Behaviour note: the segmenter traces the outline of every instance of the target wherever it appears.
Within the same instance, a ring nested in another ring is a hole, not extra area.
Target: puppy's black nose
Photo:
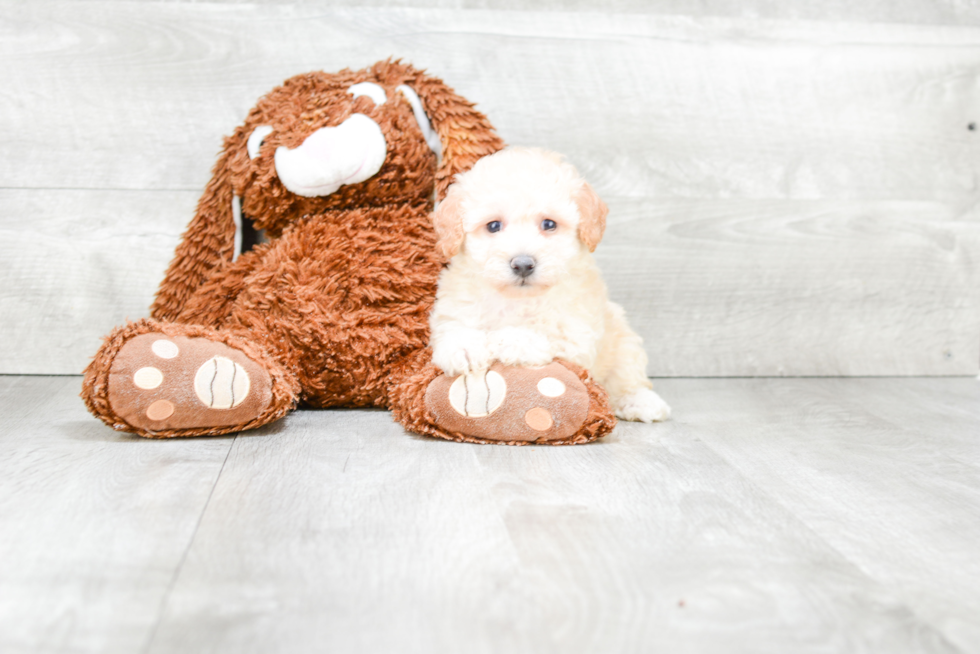
[[[522,278],[526,278],[532,274],[536,263],[533,257],[526,255],[518,255],[511,260],[510,265],[515,274]]]

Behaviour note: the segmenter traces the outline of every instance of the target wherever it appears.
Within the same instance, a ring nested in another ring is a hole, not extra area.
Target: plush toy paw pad
[[[230,409],[238,406],[247,398],[250,388],[250,378],[242,366],[225,357],[214,356],[199,367],[194,380],[194,388],[197,396],[201,403],[213,409]]]
[[[476,439],[502,441],[546,442],[569,438],[581,427],[588,415],[589,395],[582,381],[562,364],[554,362],[542,367],[526,368],[495,364],[489,370],[450,378],[442,374],[427,387],[426,404],[438,427]]]
[[[492,370],[475,373],[468,373],[457,377],[450,387],[449,392],[449,402],[453,409],[460,415],[474,418],[488,416],[498,409],[506,397],[506,382],[500,374]]]
[[[170,417],[175,412],[175,406],[170,402],[166,400],[157,400],[150,405],[146,411],[146,416],[153,421],[160,421]]]
[[[151,431],[232,426],[246,423],[260,416],[271,402],[271,379],[264,369],[241,352],[223,343],[211,341],[205,338],[173,337],[151,333],[134,337],[124,344],[112,363],[109,380],[109,400],[114,412],[132,426]]]
[[[528,426],[536,431],[543,432],[548,430],[553,426],[554,422],[549,411],[540,407],[535,407],[526,412],[524,418],[525,422]]]

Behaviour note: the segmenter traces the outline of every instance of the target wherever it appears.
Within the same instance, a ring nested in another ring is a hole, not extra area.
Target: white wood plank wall
[[[79,373],[111,326],[143,315],[222,142],[259,96],[293,73],[358,67],[395,54],[440,76],[483,109],[510,143],[544,146],[565,152],[611,205],[609,234],[597,252],[614,297],[622,301],[649,346],[652,376],[976,374],[980,360],[980,15],[976,2],[776,3],[699,3],[696,16],[678,1],[650,4],[622,0],[597,13],[580,1],[499,4],[507,9],[482,9],[489,1],[372,2],[378,7],[345,8],[333,3],[64,2],[0,0],[0,353],[0,373]]]

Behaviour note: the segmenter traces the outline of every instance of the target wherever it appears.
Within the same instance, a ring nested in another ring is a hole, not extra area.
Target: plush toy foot
[[[495,364],[487,371],[450,378],[445,375],[438,376],[427,386],[425,402],[437,428],[458,440],[520,444],[538,443],[567,444],[586,442],[608,433],[616,423],[606,403],[605,393],[582,372],[577,374],[561,363],[553,362],[543,367],[525,368]]]
[[[93,413],[115,428],[151,437],[213,435],[257,427],[281,416],[295,404],[295,392],[288,383],[277,383],[275,371],[270,374],[269,364],[253,345],[242,339],[212,333],[210,338],[201,333],[214,330],[177,325],[167,325],[165,331],[147,331],[145,322],[128,326],[110,337],[86,374],[83,396]],[[243,350],[253,350],[251,358]]]

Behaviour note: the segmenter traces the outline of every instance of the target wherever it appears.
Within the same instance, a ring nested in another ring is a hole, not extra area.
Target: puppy
[[[449,260],[440,277],[436,301],[430,317],[433,362],[449,376],[484,370],[495,361],[516,366],[542,366],[559,357],[584,367],[609,394],[614,413],[622,419],[649,422],[668,419],[671,408],[654,392],[646,374],[647,357],[640,337],[628,326],[622,307],[608,300],[606,287],[591,254],[602,237],[608,209],[573,167],[558,155],[538,149],[511,147],[479,160],[471,170],[458,176],[434,214],[438,250]]]

